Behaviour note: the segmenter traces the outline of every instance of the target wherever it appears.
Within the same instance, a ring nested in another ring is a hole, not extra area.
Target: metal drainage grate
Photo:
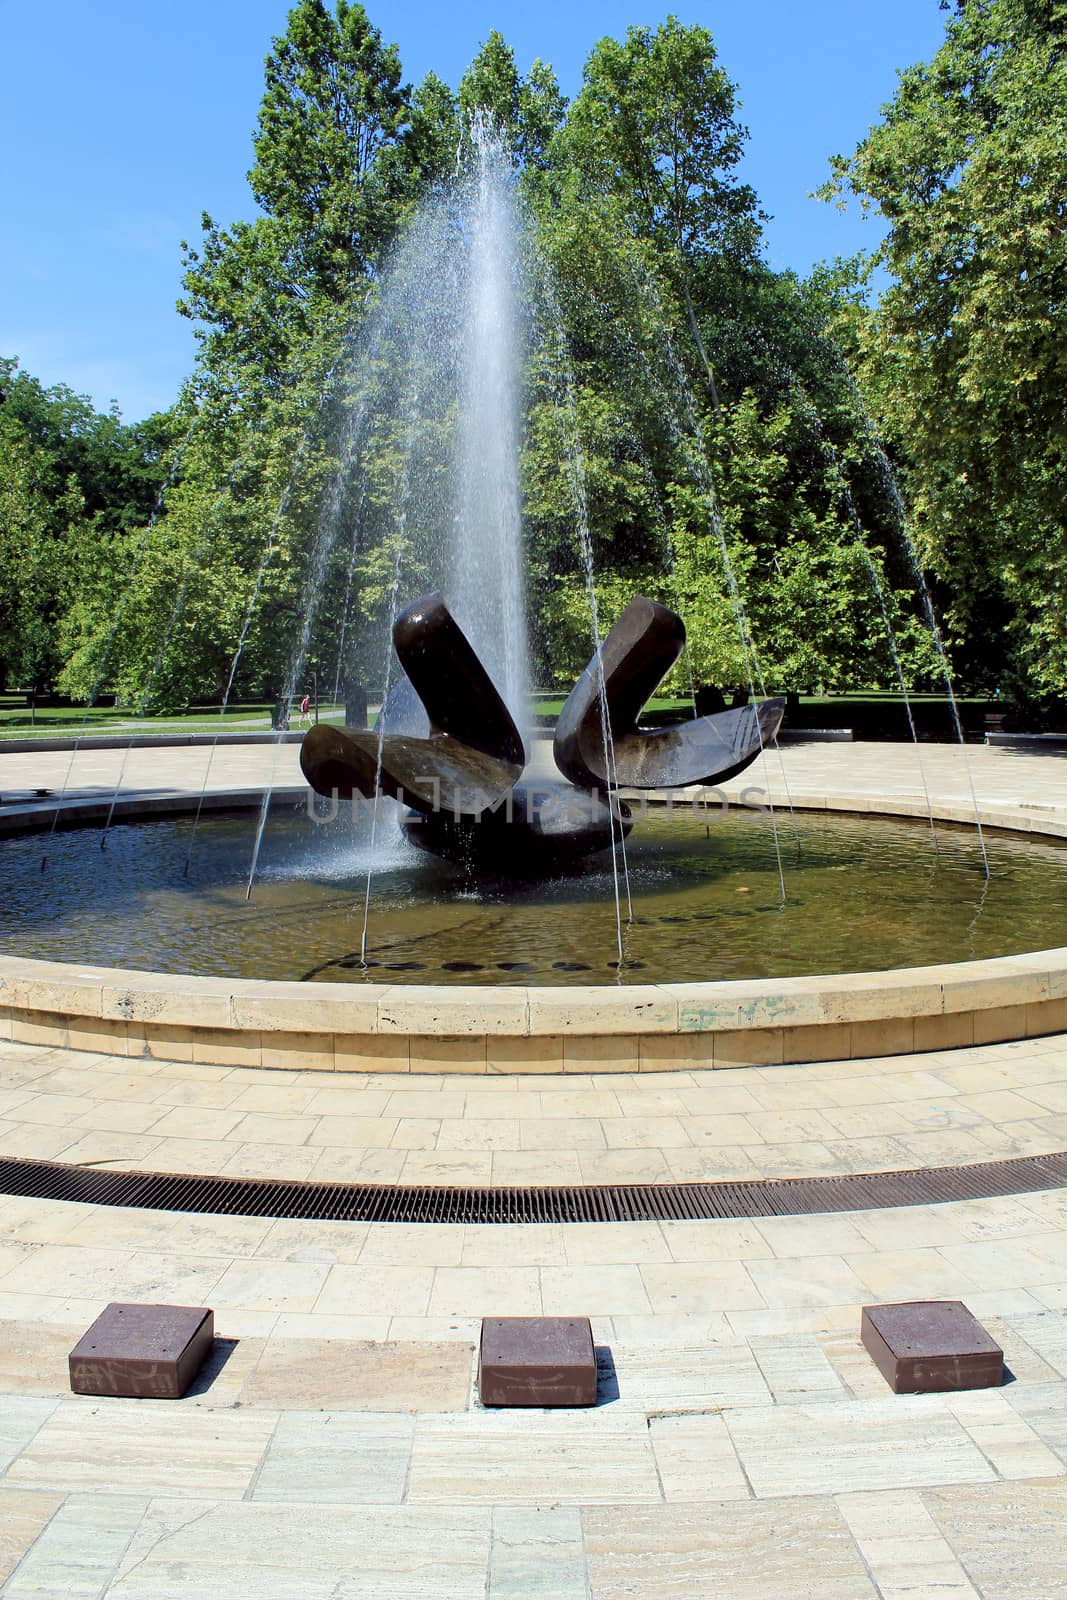
[[[909,1206],[1067,1187],[1066,1152],[987,1163],[870,1174],[726,1182],[502,1188],[374,1185],[119,1171],[32,1160],[0,1159],[0,1194],[177,1212],[379,1222],[472,1223],[619,1222],[784,1216]]]

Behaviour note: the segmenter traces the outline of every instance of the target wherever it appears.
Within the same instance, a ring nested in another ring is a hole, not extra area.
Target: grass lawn
[[[209,708],[197,708],[183,715],[140,716],[116,707],[38,706],[32,716],[23,696],[0,696],[0,744],[5,739],[86,737],[96,735],[212,733],[246,731],[269,732],[272,703],[262,702],[231,704],[224,717]],[[319,705],[319,719],[339,724],[343,723],[344,707]],[[294,729],[300,726],[298,713],[294,711],[289,725]]]
[[[24,695],[0,695],[0,739],[83,737],[97,735],[269,732],[272,703],[246,702],[231,704],[224,717],[209,707],[199,707],[179,715],[139,716],[115,706],[39,706],[31,713]],[[825,707],[828,721],[837,724],[847,721],[847,709],[855,707],[858,723],[878,707],[886,709],[902,704],[897,691],[862,691],[851,695],[799,696],[799,704],[806,726],[818,725],[813,713]],[[567,696],[561,691],[534,691],[531,710],[540,718],[556,718]],[[655,697],[647,705],[648,712],[674,712],[685,716],[691,714],[692,703],[688,698]],[[957,705],[966,724],[980,725],[982,710],[990,704],[986,698],[960,697]],[[344,706],[321,704],[318,720],[342,726]],[[946,706],[945,696],[936,694],[912,694],[912,708]],[[292,711],[289,728],[297,730],[301,725],[297,711]]]

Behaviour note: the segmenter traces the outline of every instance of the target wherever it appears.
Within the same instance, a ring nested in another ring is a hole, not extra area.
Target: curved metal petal
[[[500,802],[511,790],[524,768],[526,756],[522,739],[504,703],[474,651],[439,594],[418,600],[397,617],[393,630],[394,645],[406,676],[403,693],[391,696],[381,714],[387,719],[384,732],[315,726],[301,742],[300,763],[307,780],[317,792],[349,799],[356,791],[370,798],[379,790],[426,814],[441,810],[455,817],[476,816]],[[427,725],[429,734],[422,738],[405,730]],[[425,724],[414,703],[412,689],[425,708]],[[391,720],[406,731],[388,731]]]
[[[640,595],[627,606],[574,687],[557,722],[553,751],[558,769],[572,782],[585,789],[600,786],[658,789],[724,781],[746,768],[777,733],[785,708],[785,700],[775,699],[723,712],[659,730],[641,730],[638,726],[639,713],[680,654],[686,638],[683,622],[673,611]],[[610,773],[605,758],[601,701],[601,673],[614,759]]]
[[[393,629],[393,640],[401,665],[428,714],[432,732],[445,734],[472,749],[507,763],[525,766],[526,754],[521,736],[505,704],[465,634],[450,613],[440,594],[432,594],[414,602],[397,617]]]
[[[357,791],[371,799],[377,791],[402,801],[423,813],[445,812],[453,816],[478,816],[500,802],[510,791],[522,773],[522,765],[498,760],[443,734],[422,740],[387,734],[381,739],[381,767],[379,772],[379,735],[374,731],[331,728],[321,724],[309,730],[300,746],[300,763],[306,779],[318,793],[348,799]]]

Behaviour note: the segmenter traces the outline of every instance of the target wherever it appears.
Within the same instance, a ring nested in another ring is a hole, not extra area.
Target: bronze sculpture
[[[750,764],[777,734],[785,702],[776,698],[656,730],[640,729],[638,715],[680,654],[686,634],[681,619],[664,606],[640,596],[630,602],[575,685],[558,719],[552,750],[564,782],[521,781],[527,756],[519,730],[480,660],[438,593],[418,599],[395,619],[392,638],[405,675],[386,699],[377,730],[315,726],[301,742],[300,765],[312,788],[324,795],[385,794],[406,803],[405,832],[417,846],[474,868],[516,875],[538,872],[607,847],[630,830],[633,818],[618,789],[658,790],[712,784],[734,776]]]

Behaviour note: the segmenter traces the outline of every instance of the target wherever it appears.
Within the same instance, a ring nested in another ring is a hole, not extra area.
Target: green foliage
[[[404,139],[402,149],[408,176],[408,187],[415,196],[454,170],[459,139],[460,123],[457,98],[443,81],[431,71],[413,93],[410,125]]]
[[[709,34],[670,21],[657,30],[631,30],[625,45],[602,41],[587,70],[585,86],[553,148],[554,163],[530,186],[544,247],[553,264],[563,344],[574,375],[570,411],[546,360],[536,372],[526,451],[527,517],[533,543],[534,612],[547,616],[544,673],[559,683],[573,675],[585,577],[574,537],[572,494],[559,465],[580,446],[600,607],[610,621],[617,597],[640,589],[681,610],[690,633],[690,658],[671,679],[677,693],[694,681],[787,688],[896,682],[882,604],[911,684],[934,671],[933,650],[895,544],[894,508],[870,431],[827,325],[834,295],[767,269],[758,255],[759,217],[752,194],[733,182],[743,134],[733,121],[733,89],[716,64]],[[673,128],[685,128],[693,153],[670,143]]]
[[[475,110],[488,112],[501,130],[512,133],[517,129],[519,117],[520,80],[513,52],[499,32],[493,29],[465,74],[460,86],[459,105],[461,114],[466,120]]]
[[[908,69],[886,114],[849,160],[837,159],[827,195],[856,195],[890,222],[887,241],[865,267],[886,267],[895,280],[868,313],[857,313],[855,294],[839,320],[866,394],[899,462],[921,557],[936,575],[955,651],[972,683],[1010,688],[1021,698],[1067,692],[1067,412],[1063,400],[1067,367],[1067,160],[1067,7],[1062,0],[967,0],[949,20],[943,45],[931,63]]]
[[[35,688],[48,684],[58,666],[54,635],[64,596],[66,556],[76,526],[84,516],[84,503],[74,478],[63,479],[52,457],[0,414],[0,679]]]
[[[221,366],[240,371],[252,380],[282,382],[290,359],[333,307],[358,301],[400,221],[407,179],[406,154],[423,170],[438,157],[439,124],[447,109],[436,82],[423,86],[414,122],[395,46],[385,46],[360,5],[339,0],[332,16],[321,0],[299,0],[266,62],[266,87],[254,141],[255,161],[248,179],[263,216],[224,231],[205,213],[201,250],[185,247],[185,299],[178,304],[182,313],[204,325],[204,363],[210,372]]]
[[[711,34],[701,26],[685,27],[672,15],[656,29],[630,27],[624,43],[605,37],[592,53],[584,72],[584,85],[568,119],[566,144],[569,156],[595,188],[617,196],[630,229],[681,259],[714,251],[747,255],[758,245],[758,214],[754,192],[737,181],[735,170],[743,154],[746,131],[735,121],[735,88],[718,64]]]
[[[334,299],[343,297],[347,285],[375,259],[383,236],[390,231],[388,168],[378,158],[396,142],[410,115],[396,46],[385,46],[361,5],[338,0],[334,17],[320,0],[302,0],[289,15],[287,31],[266,60],[266,85],[254,146],[256,161],[248,177],[255,199],[267,216],[282,219],[290,231],[298,274]]]
[[[54,684],[66,657],[64,622],[94,567],[106,567],[110,605],[121,584],[125,547],[148,517],[158,494],[176,425],[171,416],[155,416],[136,427],[124,426],[116,414],[98,415],[87,401],[62,385],[46,390],[11,358],[0,359],[0,680],[45,690]]]
[[[166,495],[166,515],[150,529],[131,563],[119,608],[92,605],[92,586],[70,620],[72,659],[65,678],[71,692],[87,693],[105,669],[121,698],[139,710],[178,710],[193,700],[219,700],[230,686],[231,666],[240,647],[241,670],[235,686],[244,694],[253,686],[267,696],[278,693],[302,618],[299,608],[302,575],[308,566],[330,461],[327,447],[309,453],[304,441],[317,422],[330,432],[321,397],[325,377],[322,350],[316,341],[301,350],[302,374],[252,396],[245,405],[225,405],[213,395],[203,402],[181,458],[179,476]]]
[[[500,33],[493,30],[465,74],[458,91],[461,127],[466,128],[474,114],[484,114],[506,141],[521,166],[534,170],[545,167],[550,143],[563,122],[567,105],[551,67],[537,59],[525,80],[518,71],[514,54]]]

